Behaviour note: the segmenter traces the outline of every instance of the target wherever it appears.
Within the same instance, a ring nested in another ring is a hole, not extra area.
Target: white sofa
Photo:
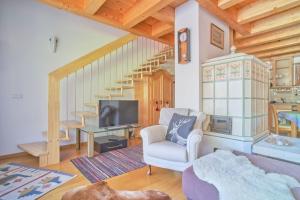
[[[193,161],[199,157],[199,149],[203,134],[202,131],[202,123],[205,118],[205,113],[192,111],[188,109],[170,108],[162,108],[160,114],[159,125],[155,125],[145,128],[141,130],[141,134],[143,142],[144,162],[149,165],[149,174],[151,174],[151,165],[163,168],[171,169],[177,171],[183,171],[192,164]],[[197,116],[197,119],[195,123],[194,128],[187,138],[187,144],[188,145],[184,146],[165,140],[169,123],[174,113],[176,113],[184,115]]]

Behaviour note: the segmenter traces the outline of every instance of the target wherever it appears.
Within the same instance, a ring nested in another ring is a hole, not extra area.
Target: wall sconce
[[[58,38],[55,36],[53,36],[49,38],[49,47],[51,52],[55,53],[57,49]]]

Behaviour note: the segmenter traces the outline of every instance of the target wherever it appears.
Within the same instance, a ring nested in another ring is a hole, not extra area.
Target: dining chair
[[[271,111],[273,116],[274,122],[274,126],[275,132],[276,134],[283,133],[288,133],[288,136],[291,136],[291,130],[292,132],[291,125],[289,124],[280,124],[279,121],[278,113],[284,111],[291,111],[291,109],[285,110],[281,109],[277,109],[276,106],[272,105],[271,106]]]

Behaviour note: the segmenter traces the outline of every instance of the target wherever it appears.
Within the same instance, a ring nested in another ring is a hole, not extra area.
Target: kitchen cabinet
[[[293,60],[291,56],[286,56],[288,57],[283,57],[273,58],[272,63],[272,87],[288,87],[293,85]]]
[[[294,75],[295,85],[300,86],[300,63],[295,63],[294,66]]]

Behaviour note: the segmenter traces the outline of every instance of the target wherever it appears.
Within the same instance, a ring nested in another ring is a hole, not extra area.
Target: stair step
[[[122,97],[125,95],[121,94],[112,94],[104,95],[98,94],[100,95],[94,95],[98,98],[102,97],[102,99],[105,95],[106,99],[111,99],[113,97]]]
[[[66,129],[70,129],[81,128],[83,127],[82,122],[75,120],[65,120],[60,122],[62,128]]]
[[[106,90],[119,90],[132,89],[135,87],[131,86],[116,86],[114,87],[106,88]]]
[[[109,95],[105,95],[107,94],[104,95],[102,94],[96,94],[95,97],[101,99],[108,99],[112,96]]]
[[[59,133],[59,140],[62,141],[67,141],[71,139],[67,137],[66,136],[66,132],[62,130],[60,130]],[[44,131],[42,132],[44,137],[47,137],[48,132],[46,131]]]
[[[76,111],[76,113],[74,112],[72,112],[72,114],[80,117],[89,118],[93,118],[98,116],[98,114],[94,112],[84,111]]]
[[[150,66],[146,67],[148,66],[144,66],[144,67],[137,68],[132,71],[136,72],[150,72]],[[151,68],[151,72],[152,71],[159,68],[161,67],[156,67],[152,66]]]
[[[85,106],[90,107],[96,107],[96,108],[100,105],[97,103],[92,102],[90,103],[84,103]]]
[[[19,144],[18,147],[24,151],[36,157],[37,157],[41,156],[46,155],[48,154],[47,147],[47,142],[43,141],[44,142],[36,142],[23,144]]]
[[[150,72],[145,71],[141,71],[139,72],[134,72],[130,74],[126,75],[126,77],[132,77],[136,78],[137,76],[146,75],[152,75],[152,73]]]
[[[125,79],[116,81],[116,83],[123,84],[132,84],[134,82],[141,81],[141,79],[139,78],[128,78],[130,79]]]

